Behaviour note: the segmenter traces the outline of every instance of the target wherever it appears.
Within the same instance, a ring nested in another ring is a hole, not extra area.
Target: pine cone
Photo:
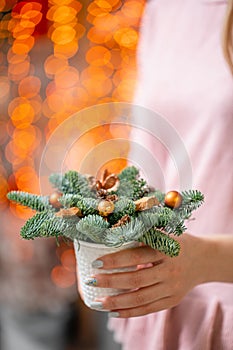
[[[117,223],[112,226],[112,228],[115,228],[123,225],[129,222],[130,222],[130,216],[126,214],[127,215],[124,215],[120,220],[119,219]]]

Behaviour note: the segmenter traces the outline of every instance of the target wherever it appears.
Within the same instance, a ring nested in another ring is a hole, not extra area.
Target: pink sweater
[[[190,222],[188,229],[190,233],[199,235],[218,234],[233,234],[233,95],[233,83],[232,76],[224,59],[221,46],[221,33],[227,0],[150,0],[147,5],[144,17],[139,48],[139,81],[134,103],[157,112],[165,118],[183,142],[188,153],[192,168],[192,187],[205,193],[205,204],[195,214],[195,220]],[[116,340],[122,343],[125,350],[233,350],[233,285],[225,283],[209,283],[194,288],[179,305],[171,309],[142,317],[127,319],[111,319],[108,327],[114,331]],[[166,145],[160,145],[144,131],[137,131],[137,143],[148,147],[158,161],[160,168],[158,175],[158,187],[162,182],[166,189],[183,188],[180,182],[179,173],[187,171],[182,166],[182,158],[175,164],[166,149]]]

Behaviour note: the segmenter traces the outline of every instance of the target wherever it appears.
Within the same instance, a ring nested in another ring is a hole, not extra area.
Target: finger
[[[126,318],[142,316],[152,313],[158,312],[172,307],[175,306],[175,302],[174,302],[172,297],[165,297],[148,304],[138,307],[125,309],[121,309],[113,311],[109,313],[109,317]]]
[[[111,310],[119,310],[124,309],[135,308],[143,306],[161,299],[161,298],[165,298],[170,296],[168,292],[166,291],[164,283],[160,283],[147,287],[142,288],[137,290],[115,296],[110,297],[106,297],[101,300],[103,305],[104,309]]]
[[[105,288],[111,288],[130,289],[130,290],[144,287],[161,282],[163,278],[161,263],[158,265],[146,268],[141,268],[135,271],[121,273],[109,274],[98,274],[90,278],[85,281],[86,285],[95,286]]]
[[[143,246],[135,248],[127,249],[100,257],[100,258],[92,263],[93,268],[99,267],[105,269],[114,269],[118,268],[134,266],[142,264],[155,263],[158,261],[166,258],[166,256],[158,251],[153,249],[148,246]]]

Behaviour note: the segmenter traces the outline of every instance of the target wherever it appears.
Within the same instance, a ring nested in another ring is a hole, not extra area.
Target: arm
[[[203,246],[204,250],[205,258],[203,257],[204,270],[205,276],[203,272],[203,279],[202,283],[209,282],[226,282],[233,283],[233,268],[232,270],[233,262],[233,235],[214,235],[208,237],[200,238],[203,242]]]
[[[101,274],[94,276],[97,281],[97,287],[114,288],[121,288],[130,290],[123,294],[98,300],[100,307],[113,311],[115,316],[122,317],[129,317],[140,316],[176,306],[191,289],[199,284],[216,281],[223,282],[233,282],[233,237],[224,235],[204,237],[200,236],[193,236],[189,234],[184,234],[178,238],[181,245],[181,250],[178,257],[171,258],[146,246],[122,251],[99,258],[104,263],[102,268],[107,269],[138,265],[137,271],[113,274]]]

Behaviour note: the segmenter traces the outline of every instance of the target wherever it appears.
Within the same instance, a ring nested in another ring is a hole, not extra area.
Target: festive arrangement
[[[33,239],[39,237],[61,237],[79,241],[89,241],[104,244],[105,246],[118,247],[127,242],[136,241],[142,242],[172,257],[179,255],[180,245],[172,236],[179,236],[186,230],[185,223],[191,216],[192,212],[204,202],[204,196],[200,191],[194,190],[184,191],[180,193],[176,191],[171,191],[166,194],[149,187],[145,180],[140,177],[138,169],[133,166],[126,168],[118,175],[104,171],[101,180],[92,176],[84,175],[72,170],[62,174],[52,174],[49,181],[57,189],[51,196],[42,196],[19,191],[10,191],[7,198],[37,211],[37,213],[25,223],[20,232],[23,239]]]

